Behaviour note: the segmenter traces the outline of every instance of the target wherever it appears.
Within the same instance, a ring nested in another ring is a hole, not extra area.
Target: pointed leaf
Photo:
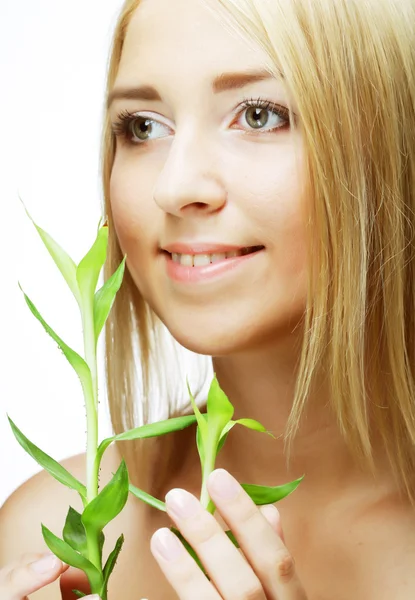
[[[93,300],[100,273],[106,259],[108,239],[108,226],[102,226],[98,232],[96,239],[88,252],[81,261],[78,266],[76,272],[76,277],[81,295],[83,306],[88,306]]]
[[[272,487],[249,484],[241,484],[243,489],[247,492],[256,505],[272,504],[286,497],[296,489],[303,479],[304,475],[297,480],[278,486]]]
[[[80,494],[83,501],[86,501],[87,490],[85,486],[80,482],[60,464],[36,446],[21,432],[8,415],[7,416],[14,435],[21,446],[37,463],[51,474],[55,479],[69,488],[75,490]]]
[[[194,397],[191,391],[189,383],[186,376],[186,381],[189,395],[191,403],[197,422],[203,444],[207,438],[208,429],[206,421],[202,416],[202,414],[199,409],[197,405]]]
[[[205,453],[204,446],[200,429],[201,428],[197,427],[196,434],[196,439],[197,449],[199,454],[202,468],[205,461]],[[207,415],[202,414],[202,417],[205,417],[205,420],[207,420]]]
[[[82,522],[88,532],[92,530],[97,533],[101,532],[107,524],[111,521],[123,510],[128,498],[129,483],[127,467],[123,459],[117,471],[111,480],[102,490],[86,507],[82,515]]]
[[[244,418],[235,421],[231,420],[224,428],[222,432],[218,446],[217,453],[221,450],[225,442],[230,431],[234,426],[238,424],[246,427],[253,430],[266,433],[275,439],[275,436],[271,432],[267,431],[265,427],[260,423],[256,420]]]
[[[104,439],[100,444],[97,451],[97,459],[100,463],[102,457],[105,451],[113,441],[120,441],[149,438],[164,435],[176,431],[184,429],[196,422],[196,418],[193,414],[188,416],[179,417],[141,426],[109,438]]]
[[[78,285],[76,278],[76,264],[72,259],[59,245],[50,235],[36,224],[27,210],[19,194],[19,197],[29,218],[35,227],[48,251],[64,278],[76,299],[79,305],[81,300]]]
[[[189,415],[187,416],[173,418],[141,426],[123,433],[119,434],[114,437],[114,440],[119,441],[149,438],[167,434],[175,431],[182,430],[195,423],[197,418],[193,415]]]
[[[136,487],[130,483],[129,486],[129,491],[138,498],[148,504],[161,511],[166,512],[166,507],[165,503],[159,500],[147,493],[140,489]]]
[[[229,431],[232,427],[230,427],[228,431],[225,433],[222,432],[222,434],[219,441],[217,449],[217,453],[218,455],[220,451],[223,447],[228,437],[229,433]],[[235,424],[234,420],[233,422],[232,420],[232,426]]]
[[[99,589],[102,582],[102,576],[98,569],[86,558],[77,552],[68,544],[56,536],[42,524],[42,533],[45,541],[50,550],[61,560],[66,563],[85,572],[87,576],[92,589]]]
[[[86,397],[92,397],[93,395],[91,372],[87,364],[84,359],[62,341],[61,339],[44,320],[34,305],[24,292],[19,284],[19,286],[23,293],[27,304],[33,314],[43,326],[46,331],[56,342],[69,362],[76,372],[81,382],[85,398]]]
[[[83,516],[70,506],[63,531],[63,539],[75,550],[88,557],[88,550],[86,532],[81,519]],[[102,551],[105,540],[104,532],[101,532],[99,536],[99,547],[101,559],[102,559]]]
[[[78,598],[82,598],[86,596],[87,596],[87,594],[78,590],[74,589],[72,591],[73,595],[74,593]]]
[[[103,571],[104,579],[100,595],[101,597],[105,597],[103,593],[107,587],[109,578],[115,566],[117,559],[122,548],[124,541],[124,537],[122,533],[117,541],[113,551],[110,554],[107,560]]]
[[[64,528],[63,529],[63,540],[78,552],[86,556],[88,551],[86,534],[84,526],[81,520],[81,514],[70,506],[67,515]]]
[[[267,433],[270,436],[275,438],[275,436],[265,428],[262,424],[257,421],[253,419],[245,418],[234,421],[236,422],[234,424],[238,424],[255,431]]]
[[[124,274],[126,257],[125,257],[114,274],[110,277],[99,291],[97,291],[94,297],[94,321],[95,343],[97,343],[99,336],[113,305],[117,293],[121,285]]]
[[[213,379],[208,393],[207,406],[207,413],[209,417],[209,433],[214,432],[218,442],[224,428],[231,420],[234,413],[234,408],[221,388],[215,375]]]

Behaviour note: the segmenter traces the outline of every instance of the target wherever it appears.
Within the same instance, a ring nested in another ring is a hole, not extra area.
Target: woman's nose
[[[226,203],[227,194],[224,187],[220,181],[216,167],[206,151],[204,151],[194,143],[185,145],[172,145],[168,158],[153,190],[153,198],[157,205],[167,213],[183,218],[206,214],[206,215],[219,211]]]

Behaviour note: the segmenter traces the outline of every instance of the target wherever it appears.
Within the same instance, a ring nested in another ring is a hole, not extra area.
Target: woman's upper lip
[[[162,246],[162,249],[170,253],[185,254],[197,255],[198,254],[205,254],[222,253],[254,247],[254,245],[238,245],[203,242],[186,243],[182,242],[176,242]]]

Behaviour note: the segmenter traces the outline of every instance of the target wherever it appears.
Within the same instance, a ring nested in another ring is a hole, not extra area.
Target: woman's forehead
[[[123,49],[122,62],[134,62],[138,60],[147,62],[150,69],[152,63],[162,61],[166,68],[184,68],[197,62],[202,66],[213,65],[213,71],[217,71],[217,67],[226,61],[229,63],[225,70],[233,70],[243,65],[248,68],[253,68],[267,61],[268,57],[262,49],[245,38],[241,33],[226,26],[208,5],[202,0],[144,0],[134,12],[128,27]]]

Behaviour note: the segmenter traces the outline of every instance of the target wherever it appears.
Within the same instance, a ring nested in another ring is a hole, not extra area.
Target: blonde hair
[[[310,263],[307,306],[304,316],[304,334],[295,395],[284,438],[289,455],[313,382],[324,373],[331,387],[331,403],[339,428],[357,461],[374,474],[372,434],[380,434],[398,486],[414,503],[415,445],[415,250],[414,246],[415,162],[415,0],[214,0],[210,7],[223,13],[226,25],[265,51],[277,71],[281,70],[298,108],[307,160],[309,249]],[[134,406],[139,396],[134,380],[133,340],[137,335],[141,353],[143,414],[144,422],[150,397],[148,390],[151,356],[159,357],[161,340],[152,336],[160,324],[137,290],[127,270],[106,328],[106,360],[108,393],[112,422],[116,433],[137,425],[133,420]],[[104,201],[110,227],[109,252],[104,274],[107,280],[123,258],[112,223],[109,183],[116,145],[106,113],[102,149]],[[115,28],[108,73],[107,94],[114,85],[128,24],[140,1],[126,0]],[[122,452],[133,461],[143,449],[129,441]],[[157,456],[160,464],[171,458],[164,453]]]

